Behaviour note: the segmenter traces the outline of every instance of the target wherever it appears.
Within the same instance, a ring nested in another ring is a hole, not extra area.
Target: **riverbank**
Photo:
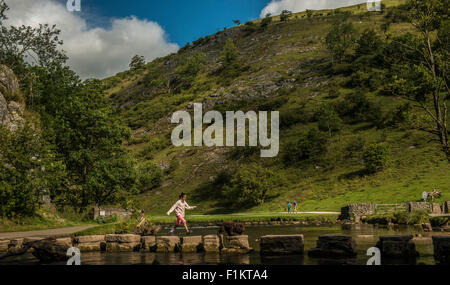
[[[187,216],[187,221],[190,226],[202,225],[203,226],[213,226],[226,221],[239,222],[248,225],[277,225],[292,224],[315,225],[341,223],[337,219],[339,214],[327,211],[327,214],[319,213],[320,214],[302,213],[290,214],[280,213],[276,214],[270,213],[248,214],[205,215],[197,215]],[[117,223],[105,224],[75,233],[76,236],[83,235],[88,235],[107,234],[119,232],[124,233],[132,233],[134,228],[137,224],[137,219],[131,219]],[[175,220],[173,216],[148,216],[149,221],[156,225],[167,226],[173,224]]]

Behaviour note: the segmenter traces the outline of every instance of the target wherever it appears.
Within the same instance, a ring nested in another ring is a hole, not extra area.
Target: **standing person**
[[[293,202],[293,209],[296,214],[297,211],[297,203],[295,199]]]
[[[288,209],[288,213],[291,213],[291,205],[290,201],[286,202],[289,203],[287,205]]]
[[[175,225],[173,227],[170,232],[172,234],[174,233],[177,226],[182,222],[183,222],[184,226],[188,235],[192,232],[188,229],[186,221],[184,218],[185,216],[185,209],[191,210],[196,208],[196,206],[189,206],[186,201],[187,197],[187,195],[186,194],[182,192],[179,196],[179,200],[173,205],[167,213],[167,215],[170,215],[174,210],[176,215],[177,220]]]

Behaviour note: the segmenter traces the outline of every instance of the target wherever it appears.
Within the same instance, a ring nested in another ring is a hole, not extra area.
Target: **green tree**
[[[447,103],[450,97],[449,78],[449,53],[450,48],[449,41],[449,29],[450,25],[448,20],[449,8],[447,1],[433,0],[410,0],[406,3],[409,10],[408,19],[415,28],[418,35],[408,35],[409,45],[402,44],[402,49],[390,48],[392,61],[387,60],[386,64],[390,66],[391,70],[390,82],[388,86],[393,95],[400,96],[413,103],[415,108],[420,111],[415,122],[411,127],[431,134],[437,138],[443,151],[450,163],[450,148],[448,122],[448,108]],[[394,47],[398,45],[397,37],[388,45]]]
[[[0,216],[14,218],[33,215],[40,204],[40,199],[42,195],[52,193],[61,187],[65,178],[64,167],[55,157],[46,143],[41,137],[37,130],[27,124],[13,132],[0,125]]]
[[[137,70],[143,68],[145,65],[145,57],[143,56],[142,56],[137,55],[133,56],[130,62],[129,66],[131,70]]]
[[[363,157],[366,166],[366,170],[370,173],[374,173],[378,171],[383,170],[387,165],[389,161],[390,151],[390,147],[386,144],[371,144],[364,150]]]
[[[290,20],[288,19],[292,16],[292,12],[288,10],[283,10],[281,14],[280,15],[280,21],[284,22]]]
[[[148,161],[143,165],[139,168],[138,172],[139,176],[139,190],[141,193],[146,191],[160,186],[162,182],[163,178],[163,174],[161,169],[158,164],[155,163],[151,161]]]
[[[380,38],[373,29],[367,29],[362,33],[361,37],[357,40],[356,57],[359,57],[365,55],[370,55],[375,53],[380,49],[382,45],[382,41]]]
[[[295,163],[306,160],[318,160],[326,153],[328,145],[328,136],[316,128],[312,128],[307,132],[301,135],[297,142],[287,145],[287,148],[283,157],[285,163],[289,165]]]
[[[332,60],[333,64],[337,59],[341,64],[348,50],[354,45],[356,37],[356,31],[352,23],[341,22],[341,23],[333,25],[332,29],[328,33],[325,39],[326,44],[332,55]]]
[[[240,73],[242,68],[241,64],[239,60],[239,52],[232,38],[229,38],[226,42],[223,50],[219,58],[219,63],[221,63],[221,72],[225,77],[232,78],[238,76]]]
[[[177,68],[175,72],[177,76],[177,78],[180,82],[179,83],[181,89],[186,89],[190,88],[195,79],[197,75],[204,67],[206,63],[206,55],[201,52],[197,52],[187,57],[183,60],[181,65]]]
[[[92,203],[100,204],[113,202],[120,198],[120,194],[134,191],[134,182],[136,175],[127,153],[122,148],[122,141],[130,136],[130,130],[124,126],[110,106],[104,93],[100,80],[89,80],[82,84],[68,80],[70,82],[61,82],[57,86],[47,85],[45,99],[52,103],[45,103],[46,107],[42,114],[46,137],[55,145],[56,150],[62,158],[67,168],[70,185],[61,200],[82,210]],[[71,88],[67,89],[68,84]],[[76,80],[75,76],[72,80]]]
[[[270,190],[277,184],[275,180],[275,174],[271,171],[257,164],[252,164],[239,168],[231,177],[229,181],[223,186],[222,193],[225,198],[234,206],[253,206],[262,205],[267,198]]]
[[[327,104],[323,104],[319,109],[316,114],[319,130],[328,132],[330,137],[332,137],[334,132],[339,132],[342,128],[343,123],[341,118],[340,118],[333,105]]]

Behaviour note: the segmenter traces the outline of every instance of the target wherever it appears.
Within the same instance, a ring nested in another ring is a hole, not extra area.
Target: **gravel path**
[[[53,229],[39,230],[30,231],[12,232],[8,232],[0,233],[0,240],[3,239],[12,239],[28,237],[45,237],[56,236],[60,237],[67,236],[76,232],[84,230],[96,226],[94,225],[85,225],[83,226],[78,226],[62,228]]]

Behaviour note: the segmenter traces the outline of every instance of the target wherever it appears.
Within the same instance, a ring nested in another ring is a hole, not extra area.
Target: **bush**
[[[245,36],[247,36],[253,33],[258,29],[256,25],[253,22],[249,21],[248,23],[247,21],[242,29],[245,33]]]
[[[242,65],[239,59],[239,52],[232,38],[229,38],[226,42],[223,50],[219,58],[219,62],[221,63],[221,68],[220,73],[226,78],[232,78],[236,77],[240,74],[242,69]]]
[[[0,217],[17,218],[29,216],[33,216],[39,206],[41,195],[48,194],[54,196],[56,191],[62,191],[66,177],[65,169],[61,162],[55,160],[55,156],[37,131],[28,125],[25,125],[13,132],[0,125]]]
[[[374,173],[378,171],[383,170],[388,164],[390,153],[390,149],[388,145],[384,144],[370,144],[365,150],[363,154],[363,158],[366,166],[366,170],[370,173]]]
[[[355,92],[346,95],[343,100],[338,103],[337,110],[341,117],[346,117],[350,122],[373,121],[377,121],[380,111],[378,107],[373,103],[369,100],[365,94],[360,92]]]
[[[286,164],[290,164],[298,162],[304,160],[316,160],[320,158],[327,150],[328,140],[328,136],[322,132],[315,128],[314,128],[303,134],[297,142],[293,144],[288,144],[287,149],[283,157]]]
[[[139,168],[139,176],[138,180],[139,184],[139,188],[141,193],[147,190],[149,190],[160,186],[162,182],[163,178],[163,174],[161,169],[158,164],[155,163],[151,161],[149,161]]]
[[[268,25],[272,23],[273,19],[271,16],[271,14],[266,14],[265,18],[263,19],[262,20],[260,24],[261,29],[265,29]]]
[[[133,56],[129,65],[130,69],[133,70],[137,70],[143,68],[145,65],[145,60],[144,56],[134,55],[136,56]]]
[[[224,180],[229,179],[222,188],[222,195],[232,206],[253,206],[262,205],[266,199],[271,189],[276,185],[275,174],[271,171],[257,164],[252,164],[240,168],[232,175],[221,175],[220,179]]]
[[[183,60],[181,65],[177,68],[175,72],[178,80],[178,86],[174,86],[173,90],[182,89],[187,89],[191,87],[194,82],[197,75],[203,68],[206,63],[206,57],[204,53],[198,52],[188,57]]]
[[[292,12],[287,10],[283,10],[281,14],[280,15],[280,21],[283,22],[288,21],[291,16],[292,16]]]
[[[318,122],[318,124],[319,130],[324,131],[329,133],[330,137],[332,136],[334,132],[339,132],[342,128],[342,120],[339,116],[335,110],[334,106],[329,104],[323,104],[316,113],[315,116]]]
[[[348,157],[355,157],[357,153],[359,153],[364,149],[365,143],[365,138],[362,136],[358,136],[354,138],[350,140],[350,141],[345,148],[345,150],[347,153]]]
[[[399,224],[412,225],[416,224],[429,223],[430,219],[428,213],[425,211],[413,211],[411,212],[397,212],[393,214],[393,222]]]

